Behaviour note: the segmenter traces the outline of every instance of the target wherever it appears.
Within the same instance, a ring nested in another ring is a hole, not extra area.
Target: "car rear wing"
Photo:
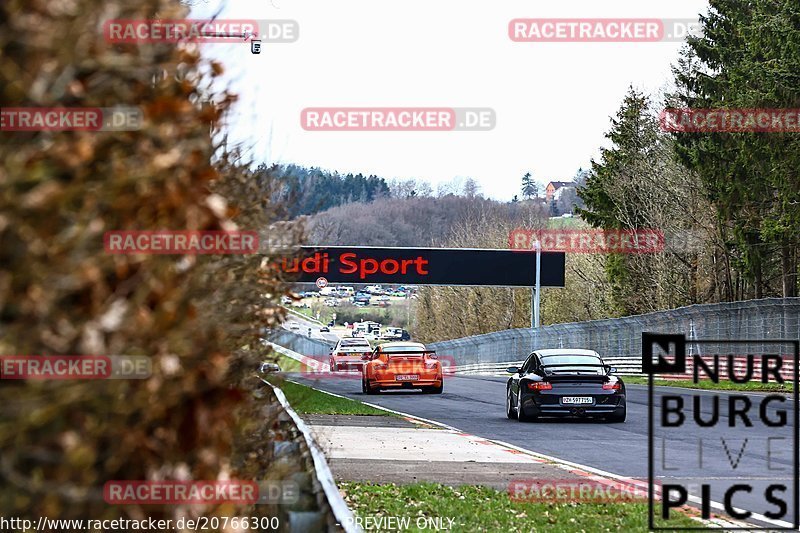
[[[434,350],[410,350],[406,351],[390,351],[382,352],[389,357],[397,355],[423,355],[428,354],[435,355],[436,351]]]
[[[570,368],[581,367],[596,368],[600,368],[604,369],[606,375],[612,371],[612,367],[610,365],[595,363],[590,364],[588,363],[563,363],[559,364],[542,364],[541,367],[547,375],[555,375],[555,373],[551,374],[547,372],[548,369],[555,368]]]

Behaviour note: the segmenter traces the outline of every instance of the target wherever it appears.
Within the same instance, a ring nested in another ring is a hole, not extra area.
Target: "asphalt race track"
[[[327,391],[442,423],[481,437],[505,442],[532,451],[630,478],[648,480],[648,453],[647,386],[629,385],[627,392],[628,417],[625,423],[612,424],[601,421],[552,419],[529,423],[506,419],[504,408],[506,379],[498,377],[446,377],[443,395],[423,395],[415,391],[394,391],[371,395],[361,394],[359,378],[324,377],[315,379],[306,374],[289,374],[289,378]],[[753,401],[751,416],[754,425],[746,430],[727,427],[728,419],[727,406],[720,409],[718,426],[714,428],[699,428],[693,424],[686,427],[670,429],[664,436],[669,440],[665,447],[657,430],[654,456],[662,463],[655,468],[680,468],[673,477],[685,480],[687,472],[695,472],[694,482],[711,484],[711,500],[722,502],[722,492],[717,484],[727,487],[743,477],[755,488],[753,494],[738,492],[732,502],[735,507],[762,513],[776,508],[764,500],[762,484],[781,481],[788,486],[788,492],[781,495],[791,512],[785,520],[791,523],[794,504],[792,469],[793,464],[792,441],[794,413],[791,397],[781,407],[788,411],[788,426],[780,428],[768,427],[758,418],[758,406],[764,394],[746,393]],[[684,394],[686,389],[656,387],[657,406],[659,393]],[[686,400],[686,416],[693,416],[691,397]],[[773,438],[768,464],[766,448],[769,436]],[[710,411],[710,400],[701,410],[705,417]],[[702,439],[702,457],[698,458],[699,439]],[[771,405],[768,413],[774,414],[775,410]]]

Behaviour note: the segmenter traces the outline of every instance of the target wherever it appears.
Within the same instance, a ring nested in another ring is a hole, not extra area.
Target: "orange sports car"
[[[424,344],[412,342],[389,342],[376,347],[372,353],[364,356],[365,362],[362,375],[362,393],[373,394],[383,389],[422,389],[423,393],[441,394],[443,389],[443,377],[442,366],[434,351],[425,348]]]

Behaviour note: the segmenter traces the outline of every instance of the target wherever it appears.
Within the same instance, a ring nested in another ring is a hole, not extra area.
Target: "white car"
[[[330,355],[330,370],[334,372],[339,370],[356,369],[360,370],[365,361],[362,357],[366,354],[370,354],[372,350],[371,346],[366,339],[358,338],[346,338],[339,340]]]

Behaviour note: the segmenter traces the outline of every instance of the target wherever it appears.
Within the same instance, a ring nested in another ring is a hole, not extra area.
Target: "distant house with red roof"
[[[561,193],[560,189],[567,187],[568,188],[575,188],[575,182],[550,181],[547,185],[545,190],[546,200],[549,203],[554,200],[557,200]]]

